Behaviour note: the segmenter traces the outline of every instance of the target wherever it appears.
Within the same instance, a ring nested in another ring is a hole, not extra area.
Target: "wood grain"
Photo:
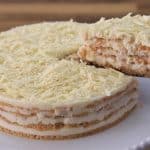
[[[93,15],[96,14],[100,14],[102,13],[107,15],[110,14],[110,11],[107,10],[111,10],[111,12],[111,13],[115,14],[119,13],[123,13],[133,10],[131,11],[136,11],[136,6],[134,3],[130,2],[125,2],[123,3],[107,3],[109,4],[103,3],[85,3],[87,4],[81,3],[49,3],[45,4],[41,3],[37,3],[33,4],[27,3],[21,4],[23,3],[11,4],[1,4],[0,7],[0,14],[39,14],[37,13],[44,14],[61,14],[62,16],[64,15],[71,14],[82,15],[89,14]]]
[[[43,21],[47,21],[66,20],[73,19],[80,22],[93,22],[97,20],[101,17],[104,16],[107,18],[115,16],[122,16],[128,13],[129,12],[137,13],[148,14],[150,13],[150,6],[149,8],[150,1],[142,0],[125,0],[127,1],[116,0],[112,2],[111,0],[102,1],[96,0],[69,0],[55,0],[57,1],[51,0],[25,0],[0,0],[0,31],[9,29],[10,28],[16,26],[25,24],[29,24]]]

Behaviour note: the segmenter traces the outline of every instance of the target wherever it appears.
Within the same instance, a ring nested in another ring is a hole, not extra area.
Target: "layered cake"
[[[70,21],[71,22],[66,22],[44,23],[19,27],[0,33],[0,130],[10,134],[37,139],[67,139],[79,137],[87,135],[101,131],[113,125],[123,119],[137,105],[137,83],[135,79],[112,69],[103,69],[88,65],[83,62],[79,62],[74,60],[66,60],[67,56],[74,54],[83,43],[83,36],[91,27],[91,25],[78,23]]]
[[[103,18],[92,27],[90,31],[87,35],[86,40],[82,47],[80,49],[78,53],[79,54],[80,58],[92,63],[96,64],[97,66],[110,67],[114,68],[128,74],[133,75],[150,77],[150,16],[141,15],[131,16],[131,14],[128,14],[128,15],[122,18],[115,18],[106,20]]]

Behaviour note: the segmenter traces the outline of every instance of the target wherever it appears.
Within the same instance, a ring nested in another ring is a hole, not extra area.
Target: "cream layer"
[[[56,130],[50,131],[52,130],[44,131],[38,131],[35,129],[27,128],[20,126],[14,125],[16,124],[11,124],[7,122],[2,119],[0,119],[0,126],[6,129],[10,130],[14,132],[22,133],[30,135],[45,136],[66,136],[80,134],[88,132],[104,126],[106,126],[120,119],[124,114],[132,109],[137,103],[136,101],[132,101],[132,103],[131,103],[120,110],[114,114],[106,120],[104,120],[96,124],[92,125],[88,127],[79,127],[69,128],[65,128],[65,127],[58,130]]]
[[[69,124],[77,124],[85,122],[90,122],[94,120],[103,120],[104,118],[105,117],[113,112],[114,112],[120,108],[121,107],[123,107],[129,103],[131,102],[129,101],[137,100],[137,93],[135,92],[128,95],[127,95],[121,98],[113,103],[112,103],[110,107],[104,107],[100,110],[99,111],[95,110],[87,115],[86,116],[76,117],[63,117],[59,118],[47,117],[42,113],[37,113],[36,116],[29,116],[27,117],[15,114],[10,112],[5,112],[7,111],[0,110],[0,115],[10,121],[14,123],[18,123],[20,125],[38,124],[40,123],[45,124],[54,124],[58,123]]]

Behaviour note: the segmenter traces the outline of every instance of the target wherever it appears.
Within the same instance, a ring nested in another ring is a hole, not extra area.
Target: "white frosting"
[[[8,112],[1,110],[0,111],[0,115],[10,121],[13,122],[17,123],[21,125],[38,124],[38,123],[47,124],[63,123],[66,124],[78,124],[84,122],[89,122],[93,120],[103,120],[104,117],[119,109],[121,107],[127,105],[128,102],[134,99],[137,99],[137,95],[136,92],[133,93],[124,97],[120,98],[120,100],[117,100],[109,106],[111,106],[111,109],[108,110],[106,106],[106,109],[105,107],[101,110],[98,113],[95,109],[95,112],[93,112],[86,116],[78,117],[69,117],[59,118],[47,117],[42,113],[40,112],[38,113],[34,116],[30,116],[26,117],[19,115],[13,114],[15,113]]]
[[[2,119],[0,119],[0,126],[6,129],[16,132],[18,132],[31,135],[46,136],[66,136],[78,134],[85,133],[89,131],[91,131],[98,128],[105,126],[114,122],[120,118],[127,112],[133,108],[136,104],[137,102],[135,101],[131,101],[133,102],[129,104],[131,105],[128,105],[120,110],[109,118],[109,119],[102,121],[98,123],[85,128],[83,127],[67,128],[62,128],[58,130],[55,130],[51,131],[53,130],[43,131],[37,131],[36,129],[26,128],[21,126],[17,126],[13,124],[10,124],[5,121]]]

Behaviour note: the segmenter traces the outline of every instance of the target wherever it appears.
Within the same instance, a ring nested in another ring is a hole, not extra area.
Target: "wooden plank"
[[[132,11],[132,12],[136,12],[137,10],[136,4],[132,2],[124,2],[120,3],[79,3],[4,3],[0,4],[0,15],[7,14],[40,14],[61,14],[63,17],[63,15],[72,14],[80,15],[91,14],[91,15],[98,14],[105,14],[107,15],[111,13],[112,14],[126,13]]]
[[[103,13],[99,14],[88,14],[82,15],[70,14],[63,15],[59,14],[42,14],[38,13],[40,14],[8,14],[0,15],[0,24],[4,21],[11,21],[9,20],[16,21],[21,20],[25,21],[23,20],[30,21],[35,21],[39,22],[44,21],[48,21],[67,20],[74,19],[72,20],[83,22],[87,21],[90,22],[98,20],[102,17],[105,16],[106,18],[110,18],[115,16],[116,17],[120,17],[126,15],[126,13],[112,14],[107,14],[107,15]]]
[[[84,3],[91,2],[122,2],[122,0],[99,0],[101,1],[97,0],[0,0],[0,3],[8,3],[6,2],[14,3],[18,3],[31,2],[29,3],[38,2],[43,2],[41,3],[50,2],[55,2],[60,3],[61,2],[65,3],[72,2]],[[130,1],[134,2],[136,0],[126,0],[126,2],[128,1],[132,2]]]
[[[19,25],[28,24],[45,21],[67,20],[68,20],[72,18],[76,21],[83,22],[93,22],[98,21],[100,17],[105,16],[109,17],[113,16],[117,16],[124,15],[129,11],[133,10],[136,11],[136,7],[134,3],[129,3],[131,2],[125,3],[96,3],[88,3],[84,4],[78,3],[54,3],[50,2],[52,3],[0,3],[0,31],[5,30]],[[112,11],[107,11],[110,10]]]
[[[139,9],[149,9],[150,11],[150,0],[137,0],[137,5]]]

